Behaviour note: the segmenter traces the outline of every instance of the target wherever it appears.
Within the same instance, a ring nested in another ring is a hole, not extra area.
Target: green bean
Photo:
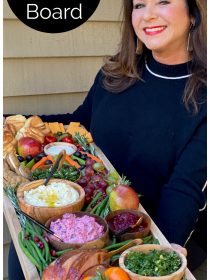
[[[47,264],[40,251],[40,250],[35,243],[31,240],[29,240],[29,241],[37,253],[39,257],[39,260],[40,258],[42,262],[45,267],[47,266]]]
[[[116,244],[116,236],[114,234],[113,237],[112,245]]]
[[[36,260],[29,252],[22,242],[22,232],[20,231],[18,235],[18,241],[21,248],[24,253],[29,259],[32,263],[33,264],[39,269],[40,272],[42,269],[40,265]]]
[[[45,257],[46,261],[47,261],[51,262],[52,258],[51,260],[51,255],[49,250],[49,246],[45,239],[40,235],[38,236],[40,240],[44,243],[45,253]]]
[[[42,235],[42,229],[38,226],[34,224],[33,223],[33,227],[35,231],[36,232],[38,232],[36,233]]]
[[[93,205],[95,204],[102,195],[102,192],[97,192],[90,203],[84,211],[85,211],[89,210],[92,206]]]
[[[28,229],[29,231],[32,235],[34,237],[35,235],[43,242],[45,250],[45,260],[50,262],[51,261],[51,257],[49,249],[49,247],[46,241],[41,235],[37,234],[36,234],[30,229]]]
[[[104,249],[110,251],[116,249],[117,249],[123,246],[124,245],[125,245],[133,240],[131,239],[129,240],[128,240],[118,243],[112,244],[102,249]]]
[[[104,218],[108,215],[110,210],[109,203],[109,199],[108,199],[106,204],[104,208],[104,210],[101,214],[100,216],[103,218]]]
[[[36,252],[34,248],[30,242],[30,240],[25,240],[25,243],[27,248],[30,253],[31,251],[31,253],[36,260],[38,264],[39,262],[41,269],[42,267],[42,262],[41,262],[37,252]]]
[[[68,248],[70,249],[61,250],[63,251],[57,251],[56,253],[57,258],[58,257],[64,254],[65,253],[73,250],[73,248]]]
[[[142,239],[143,243],[146,244],[152,241],[153,240],[153,236],[151,235],[147,236],[143,238]]]
[[[99,208],[97,208],[97,210],[96,214],[100,216],[101,216],[101,212],[102,213],[107,202],[109,198],[107,195],[102,201]]]
[[[33,227],[32,226],[28,220],[26,219],[25,225],[26,227],[26,231],[27,229],[33,231],[34,231]]]
[[[103,199],[98,205],[98,206],[95,211],[95,214],[99,216],[101,209],[101,205],[102,207]]]
[[[95,214],[97,210],[97,209],[100,205],[100,203],[96,204],[96,205],[90,212],[91,214]]]
[[[45,255],[45,248],[42,248],[41,253],[44,258]]]

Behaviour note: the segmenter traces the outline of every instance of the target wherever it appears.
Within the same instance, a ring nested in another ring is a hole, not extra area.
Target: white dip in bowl
[[[79,198],[79,193],[74,188],[63,183],[58,182],[54,182],[46,186],[42,185],[36,188],[32,189],[28,191],[24,191],[24,198],[25,202],[31,205],[35,206],[54,207],[58,207],[67,205],[76,202]]]

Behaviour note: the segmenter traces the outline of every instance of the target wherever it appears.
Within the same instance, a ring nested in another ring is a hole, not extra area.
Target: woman
[[[92,134],[95,142],[102,150],[120,174],[124,174],[132,183],[132,187],[142,194],[141,202],[169,241],[185,246],[199,216],[199,210],[205,207],[205,201],[204,188],[206,180],[206,14],[206,0],[171,0],[167,1],[151,0],[124,0],[124,18],[122,32],[122,39],[118,53],[108,59],[96,77],[95,81],[84,102],[73,114],[42,116],[43,121],[59,121],[67,124],[71,121],[80,121]]]

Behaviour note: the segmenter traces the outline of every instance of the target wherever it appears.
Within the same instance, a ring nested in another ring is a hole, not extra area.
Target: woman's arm
[[[184,245],[194,227],[199,215],[199,209],[203,208],[206,202],[205,193],[203,192],[206,179],[206,172],[207,160],[206,155],[207,145],[206,141],[207,137],[206,117],[202,121],[183,151],[174,169],[174,171],[168,183],[163,186],[158,210],[154,219],[157,224],[163,233],[170,242],[177,243],[181,245]]]
[[[72,114],[68,113],[64,114],[44,115],[42,115],[40,116],[44,122],[60,122],[64,124],[65,125],[67,125],[72,121],[80,122],[83,125],[89,130],[90,126],[91,119],[92,103],[93,97],[95,90],[98,78],[98,75],[97,75],[95,80],[82,105],[79,106]],[[62,99],[61,102],[62,104]]]

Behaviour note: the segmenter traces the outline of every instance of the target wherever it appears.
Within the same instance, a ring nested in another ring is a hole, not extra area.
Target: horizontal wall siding
[[[55,57],[57,58],[28,58],[8,59],[4,59],[4,73],[5,77],[15,77],[12,79],[4,79],[4,95],[8,97],[24,95],[49,94],[75,92],[82,92],[86,91],[92,83],[97,72],[100,68],[103,61],[102,57],[73,57],[61,58]]]
[[[82,103],[87,93],[76,93],[68,93],[62,94],[62,93],[50,95],[45,94],[43,95],[28,96],[8,97],[4,97],[4,113],[10,114],[12,112],[24,114],[28,115],[32,114],[36,114],[40,115],[45,114],[54,114],[72,112]]]
[[[72,31],[56,34],[41,33],[30,28],[23,24],[18,20],[4,20],[4,58],[27,57],[46,57],[89,56],[103,56],[109,54],[113,54],[117,49],[117,45],[119,41],[119,22],[87,22]],[[13,46],[15,41],[15,47]]]

